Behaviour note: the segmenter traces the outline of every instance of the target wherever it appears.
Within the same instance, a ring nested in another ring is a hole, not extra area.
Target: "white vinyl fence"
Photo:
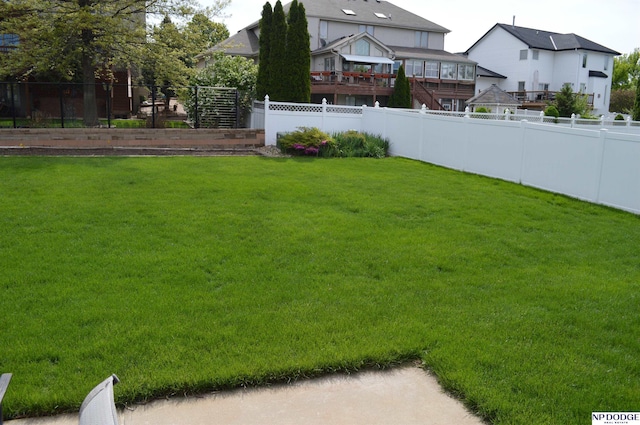
[[[356,107],[275,103],[267,100],[254,107],[254,128],[264,127],[266,144],[275,144],[277,133],[292,131],[299,127],[317,127],[328,133],[353,129],[383,136],[391,142],[390,154],[427,162],[462,171],[503,179],[640,214],[640,123],[628,121],[608,126],[602,120],[583,125],[577,120],[561,123],[549,123],[534,116],[520,121],[515,119],[516,115],[488,117],[484,114],[464,113],[428,113],[424,110],[403,110],[374,107]]]

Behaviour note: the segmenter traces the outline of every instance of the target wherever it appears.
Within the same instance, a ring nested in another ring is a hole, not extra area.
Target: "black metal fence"
[[[234,88],[222,88],[195,86],[173,87],[149,86],[126,84],[96,83],[92,90],[88,91],[90,98],[90,104],[95,106],[100,126],[133,128],[138,127],[154,128],[163,127],[221,128],[242,128],[246,126],[251,100]],[[5,82],[0,82],[0,127],[22,128],[53,127],[82,127],[87,125],[85,118],[85,103],[86,85],[75,83]]]

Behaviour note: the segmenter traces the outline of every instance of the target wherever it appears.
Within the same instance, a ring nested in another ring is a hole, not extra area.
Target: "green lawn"
[[[113,372],[122,379],[115,391],[118,404],[164,395],[212,390],[422,359],[446,388],[494,424],[589,424],[591,411],[637,411],[640,391],[640,217],[508,183],[397,158],[373,159],[163,158],[44,158],[0,157],[0,371],[15,373],[5,399],[5,416],[40,415],[77,409],[90,388]]]

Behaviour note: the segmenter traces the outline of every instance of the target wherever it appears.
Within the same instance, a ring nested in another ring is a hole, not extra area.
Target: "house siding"
[[[549,84],[549,91],[559,91],[565,83],[570,83],[575,92],[579,92],[583,87],[585,93],[594,95],[593,103],[594,113],[601,114],[608,112],[610,96],[613,56],[614,55],[582,49],[563,51],[554,51],[538,49],[530,49],[528,45],[497,25],[467,51],[469,59],[494,72],[507,76],[504,80],[481,78],[477,80],[476,93],[495,83],[505,91],[514,92],[519,90],[519,82],[525,82],[525,91],[541,91],[540,85]],[[600,71],[607,75],[607,78],[589,77],[590,71]],[[527,50],[527,59],[520,59],[520,50]],[[587,64],[583,67],[583,54],[587,54]],[[533,59],[533,51],[537,51],[538,59]],[[608,70],[604,70],[606,62]]]

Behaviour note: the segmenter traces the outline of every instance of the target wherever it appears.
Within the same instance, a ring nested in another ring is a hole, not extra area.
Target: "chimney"
[[[515,28],[515,23],[516,17],[517,16],[513,15],[512,26],[512,28]]]

